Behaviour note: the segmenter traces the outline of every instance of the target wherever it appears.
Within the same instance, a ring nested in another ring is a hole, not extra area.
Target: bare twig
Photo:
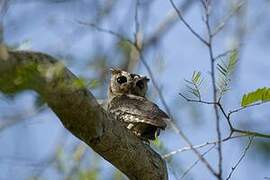
[[[229,119],[231,115],[235,113],[246,109],[251,107],[261,105],[267,103],[269,103],[270,101],[265,101],[256,103],[246,106],[242,107],[232,110],[228,113],[228,114]]]
[[[212,35],[213,37],[219,33],[224,27],[226,24],[235,14],[236,13],[240,10],[243,5],[245,5],[246,2],[244,1],[242,1],[238,3],[229,13],[230,14],[227,14],[217,26],[218,27],[215,27],[212,33]]]
[[[231,135],[233,131],[232,132],[233,128],[233,127],[231,123],[229,115],[227,115],[223,107],[219,101],[218,104],[217,104],[222,113],[226,119],[231,131]]]
[[[134,21],[135,23],[135,33],[134,37],[135,35],[134,41],[136,45],[136,46],[140,46],[139,43],[139,37],[140,25],[138,17],[140,2],[140,0],[136,0],[135,11]]]
[[[97,31],[112,35],[113,36],[123,41],[126,41],[130,43],[131,44],[133,44],[133,42],[127,38],[125,37],[121,34],[116,32],[109,29],[103,28],[98,26],[94,23],[82,22],[84,21],[77,20],[76,22],[79,24],[89,26],[97,30]]]
[[[233,127],[230,121],[230,119],[229,115],[227,115],[223,107],[220,102],[214,102],[201,100],[191,99],[185,96],[181,93],[178,94],[186,100],[186,101],[190,102],[199,103],[211,105],[217,105],[226,119],[229,125],[231,131],[231,135],[232,133]]]
[[[206,104],[211,104],[209,105],[218,104],[215,102],[213,102],[201,100],[191,99],[187,97],[181,93],[178,94],[186,100],[186,101],[191,102],[199,103]]]
[[[180,178],[181,179],[183,179],[192,169],[193,168],[197,165],[200,160],[201,159],[197,159],[188,169],[184,172]],[[212,146],[206,151],[201,155],[204,156],[212,150],[216,145],[215,143],[213,146]]]
[[[183,17],[180,11],[175,4],[173,0],[169,0],[171,5],[175,10],[177,13],[179,18],[190,31],[193,35],[199,39],[202,43],[208,46],[209,45],[207,41],[192,28]]]
[[[235,128],[231,131],[235,132],[245,135],[257,137],[268,138],[270,138],[270,134],[265,134],[252,131],[246,130],[244,130],[236,129]]]
[[[245,130],[241,130],[233,127],[233,125],[231,123],[230,115],[231,115],[230,113],[226,114],[223,107],[220,103],[221,102],[218,102],[218,106],[222,113],[226,119],[229,125],[231,132],[230,131],[231,136],[234,132],[237,132],[244,135],[251,136],[267,138],[270,138],[270,135],[269,134],[265,134],[252,131]],[[244,109],[246,108],[240,108],[238,109],[237,109],[233,111],[230,111],[234,113]],[[251,105],[248,107],[251,107],[255,105],[259,105],[264,103],[258,103],[256,104]]]
[[[169,30],[171,30],[174,25],[176,24],[178,17],[178,15],[173,8],[167,15],[158,25],[148,38],[146,36],[146,39],[144,43],[144,50],[148,49],[151,45],[156,44],[167,34]],[[182,1],[181,4],[178,5],[177,9],[181,9],[181,13],[182,15],[189,10],[196,1],[197,0],[184,0],[186,1]]]
[[[10,2],[10,0],[1,0],[0,3],[0,43],[2,43],[4,39],[4,35],[3,37],[4,31],[4,25],[3,21],[4,17],[7,12],[9,8]]]
[[[213,38],[209,20],[210,10],[210,1],[202,0],[202,2],[205,12],[205,22],[207,30],[208,38],[208,44],[207,42],[208,47],[210,60],[211,68],[211,76],[213,91],[213,101],[216,102],[217,102],[217,90],[216,85],[215,68],[213,51],[212,42],[212,38]],[[214,104],[215,117],[216,123],[216,129],[218,141],[218,148],[217,146],[218,154],[218,176],[216,176],[220,179],[222,179],[222,149],[221,138],[220,121],[220,117],[218,111],[218,105],[216,104]]]
[[[183,152],[190,150],[191,150],[191,147],[187,146],[188,147],[185,147],[175,150],[163,155],[162,157],[165,159],[167,159],[172,156],[178,153]],[[193,148],[198,149],[202,148],[206,146],[213,145],[215,145],[219,142],[217,141],[213,141],[211,142],[206,142],[201,144],[195,145],[193,145]],[[249,136],[247,135],[243,135],[231,136],[232,135],[228,136],[228,137],[221,140],[221,142],[225,142],[229,140],[236,139],[234,138],[239,138]]]
[[[229,180],[231,177],[233,173],[239,165],[241,161],[242,161],[251,145],[254,137],[249,137],[249,141],[243,152],[243,153],[240,157],[236,164],[231,168],[231,171],[226,179],[227,180]]]

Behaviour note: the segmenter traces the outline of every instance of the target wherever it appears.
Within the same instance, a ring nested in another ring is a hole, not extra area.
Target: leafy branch
[[[194,71],[192,76],[191,80],[186,80],[185,78],[186,86],[187,87],[189,92],[200,100],[201,100],[201,97],[200,88],[203,81],[202,76],[201,78],[201,73],[198,71]]]
[[[270,101],[270,88],[264,87],[265,88],[260,88],[255,91],[251,92],[248,93],[243,96],[241,102],[241,106],[244,107],[251,105],[257,102],[261,102],[261,103]]]
[[[217,69],[219,73],[219,75],[217,85],[219,96],[219,101],[223,95],[229,90],[229,85],[231,80],[231,76],[235,68],[238,58],[238,52],[237,50],[233,50],[229,55],[228,61],[227,63],[222,60],[220,61],[222,62],[217,64]]]

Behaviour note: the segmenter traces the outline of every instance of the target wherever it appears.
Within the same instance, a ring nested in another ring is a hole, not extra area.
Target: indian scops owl
[[[116,119],[120,121],[138,137],[144,141],[153,140],[159,135],[160,129],[165,129],[166,125],[165,121],[169,119],[168,115],[164,112],[155,104],[145,98],[146,91],[148,86],[147,83],[149,80],[147,77],[136,74],[132,74],[122,70],[116,69],[111,69],[111,73],[112,73],[109,90],[109,98],[108,107],[107,111]]]

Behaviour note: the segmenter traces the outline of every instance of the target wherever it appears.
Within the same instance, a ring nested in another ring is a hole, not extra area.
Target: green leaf
[[[238,58],[238,52],[239,51],[235,50],[230,53],[228,59],[227,57],[227,62],[221,61],[222,62],[217,64],[217,69],[220,74],[219,78],[218,76],[217,86],[219,94],[219,97],[222,97],[225,93],[225,92],[229,90],[229,86],[231,79],[230,79],[233,72],[235,68]]]
[[[201,72],[197,71],[194,71],[192,76],[191,79],[192,80],[185,80],[187,89],[188,89],[188,93],[189,92],[196,97],[200,99],[201,99],[200,87],[202,83]]]
[[[252,104],[258,102],[265,102],[270,101],[270,88],[264,87],[265,88],[260,88],[255,91],[251,92],[250,92],[246,94],[242,97],[241,106],[244,107]]]

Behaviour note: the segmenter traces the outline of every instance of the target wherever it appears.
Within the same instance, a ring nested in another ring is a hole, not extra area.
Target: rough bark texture
[[[18,52],[10,52],[6,55],[0,52],[0,91],[7,93],[12,93],[28,89],[33,90],[40,94],[42,98],[46,101],[48,105],[55,113],[63,124],[70,132],[90,146],[96,152],[124,173],[131,179],[152,180],[167,179],[167,170],[166,165],[163,159],[147,145],[144,144],[118,122],[109,117],[103,109],[97,102],[93,95],[80,83],[74,74],[73,74],[59,62],[50,56],[42,53],[17,51]]]

